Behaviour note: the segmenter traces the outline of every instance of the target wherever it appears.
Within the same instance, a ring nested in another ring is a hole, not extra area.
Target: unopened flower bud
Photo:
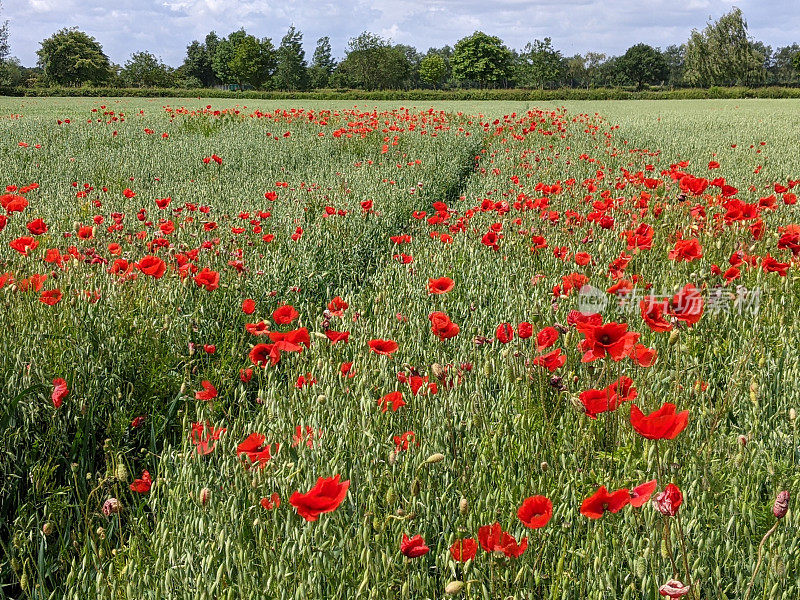
[[[50,536],[53,532],[53,528],[52,523],[48,522],[47,522],[42,526],[42,531],[45,536]]]
[[[452,581],[447,584],[445,588],[445,593],[449,595],[455,595],[460,593],[464,587],[464,582],[455,580],[457,581]]]
[[[112,497],[105,501],[102,507],[102,511],[105,516],[108,517],[113,514],[119,513],[122,507],[121,502],[117,499]]]
[[[211,494],[211,490],[207,487],[201,488],[198,498],[201,506],[206,506],[206,505],[210,499]]]
[[[787,513],[789,505],[790,495],[788,491],[785,490],[780,492],[777,496],[773,506],[773,513],[776,518],[780,520],[784,518]]]
[[[467,514],[469,509],[469,507],[467,499],[462,497],[459,502],[459,513],[463,516]]]
[[[440,453],[436,453],[431,455],[426,459],[426,460],[424,464],[432,464],[440,462],[444,460],[444,455]]]

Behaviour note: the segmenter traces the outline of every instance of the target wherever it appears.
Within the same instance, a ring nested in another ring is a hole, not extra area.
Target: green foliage
[[[4,21],[0,21],[0,65],[8,59],[10,51],[9,42],[9,35],[8,20]],[[0,2],[0,15],[2,12],[2,2]]]
[[[204,42],[193,41],[187,48],[187,55],[183,65],[186,77],[195,79],[201,83],[201,86],[210,87],[220,83],[213,68],[213,58],[220,40],[215,32],[211,31],[205,38]]]
[[[617,67],[621,73],[636,85],[637,89],[641,89],[645,83],[652,84],[660,83],[667,79],[669,72],[668,65],[661,52],[646,44],[640,43],[629,48],[624,55],[617,60]]]
[[[110,79],[112,75],[110,60],[103,52],[101,45],[92,37],[74,28],[61,30],[41,42],[41,46],[37,53],[39,60],[39,66],[43,68],[45,76],[48,80],[58,85],[80,86],[86,83],[98,85]]]
[[[277,65],[273,79],[273,87],[278,90],[295,91],[301,91],[307,89],[309,85],[309,74],[302,43],[302,33],[291,26],[283,38],[276,54]]]
[[[506,87],[512,75],[513,69],[513,54],[498,37],[488,35],[480,31],[475,31],[471,36],[463,38],[456,43],[452,59],[452,72],[455,79],[464,82],[474,82],[483,88],[490,87]]]
[[[516,83],[522,87],[529,87],[542,89],[546,88],[560,87],[567,76],[568,65],[561,52],[553,48],[551,38],[545,36],[544,40],[537,40],[526,45],[524,51],[519,55],[516,67]]]
[[[439,87],[446,77],[447,71],[447,66],[443,57],[436,54],[430,54],[421,60],[419,70],[419,74],[421,81],[435,88]]]
[[[172,70],[154,55],[148,52],[138,52],[133,54],[125,64],[120,75],[125,84],[134,87],[170,87],[174,82],[174,78]]]
[[[391,45],[389,41],[367,31],[349,41],[346,57],[338,66],[334,75],[333,81],[341,87],[356,87],[369,90],[399,89],[403,87],[411,71],[411,65],[404,51],[400,48]]]
[[[765,81],[765,55],[758,50],[756,44],[748,35],[747,24],[740,9],[735,8],[714,23],[709,23],[703,32],[693,30],[686,47],[685,74],[686,81],[692,85],[751,85]]]
[[[330,78],[336,67],[336,62],[333,58],[329,37],[325,36],[317,40],[316,46],[309,71],[309,75],[311,87],[317,89],[324,88],[328,86]]]

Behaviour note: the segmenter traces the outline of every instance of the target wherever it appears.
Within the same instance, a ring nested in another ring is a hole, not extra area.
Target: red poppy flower
[[[428,280],[428,290],[429,294],[434,294],[436,295],[448,293],[454,288],[454,281],[447,277],[440,277],[442,278]]]
[[[268,498],[262,498],[260,501],[260,505],[266,510],[272,510],[278,508],[280,505],[280,498],[278,493],[274,493]]]
[[[284,305],[276,309],[272,314],[272,318],[275,323],[281,325],[289,324],[297,318],[300,314],[290,305]]]
[[[318,478],[316,485],[310,490],[304,494],[295,491],[290,498],[290,504],[295,507],[299,515],[308,521],[316,521],[320,514],[331,512],[341,504],[346,496],[350,484],[349,480],[340,483],[340,474],[332,478]]]
[[[349,307],[349,304],[340,297],[338,296],[331,300],[327,307],[332,315],[341,317],[346,309]]]
[[[131,485],[130,483],[130,489],[135,492],[142,494],[148,493],[151,489],[152,484],[152,480],[149,472],[146,469],[142,474],[141,478],[135,479]]]
[[[704,307],[704,300],[699,290],[691,284],[686,284],[672,299],[670,305],[671,313],[678,319],[685,322],[690,327],[697,323],[700,319],[703,313]]]
[[[650,296],[640,302],[640,309],[642,317],[645,322],[652,331],[661,332],[667,332],[673,329],[673,324],[666,320],[665,316],[668,311],[668,303],[666,300],[662,301],[656,301],[654,297]]]
[[[531,363],[535,366],[542,366],[546,368],[551,372],[552,372],[561,367],[566,363],[566,355],[562,353],[562,348],[557,348],[554,350],[541,356],[536,357]]]
[[[585,353],[581,362],[589,362],[609,356],[616,362],[629,355],[640,335],[639,333],[629,332],[627,323],[610,322],[603,325],[578,325],[577,330],[584,334],[585,338],[579,345],[579,349]]]
[[[488,552],[501,552],[508,557],[519,557],[526,550],[529,538],[525,537],[518,543],[513,536],[502,530],[500,523],[497,522],[492,525],[483,526],[479,528],[478,537],[481,547]]]
[[[675,600],[688,594],[691,590],[691,586],[684,584],[678,580],[674,579],[670,579],[666,583],[659,587],[659,594],[663,596],[668,596],[671,600]]]
[[[242,303],[242,313],[249,315],[253,314],[255,308],[255,304],[254,300],[250,299],[245,299]]]
[[[39,218],[27,223],[26,227],[31,234],[35,236],[42,235],[48,231],[48,227],[44,220]]]
[[[326,337],[330,340],[332,344],[336,344],[338,342],[343,342],[348,343],[349,339],[350,332],[339,332],[331,330],[326,330],[325,333]]]
[[[200,383],[204,390],[198,391],[195,394],[195,398],[199,400],[211,400],[217,397],[218,393],[216,389],[209,381],[205,380]]]
[[[61,378],[57,378],[52,381],[54,387],[51,395],[51,399],[55,408],[60,408],[64,399],[69,393],[66,381]]]
[[[249,323],[245,324],[245,330],[249,333],[253,335],[258,336],[268,335],[270,332],[268,324],[263,321],[259,321],[258,323]]]
[[[246,439],[237,446],[237,456],[245,455],[249,459],[250,463],[258,464],[262,469],[266,464],[272,457],[271,449],[271,444],[265,444],[265,435],[253,432]],[[275,444],[275,452],[279,449],[280,444]]]
[[[400,408],[406,404],[402,397],[402,393],[399,391],[394,391],[385,395],[378,400],[378,404],[381,408],[382,413],[386,413],[390,404],[391,406],[392,412],[396,412]]]
[[[513,326],[509,323],[502,323],[496,328],[495,335],[496,339],[502,343],[506,344],[513,340],[514,334],[514,330]]]
[[[49,306],[53,306],[57,304],[61,301],[63,297],[62,292],[58,289],[42,292],[39,301]]]
[[[23,236],[9,242],[9,246],[26,257],[29,253],[37,248],[40,243],[30,236]]]
[[[630,494],[628,489],[622,489],[609,493],[605,487],[601,485],[593,495],[585,499],[582,503],[580,511],[584,516],[593,519],[600,519],[606,510],[616,514],[630,502]]]
[[[208,291],[213,291],[219,288],[220,277],[219,273],[208,269],[209,268],[204,268],[193,278],[198,287],[204,288]]]
[[[432,333],[442,341],[456,336],[460,332],[460,328],[457,324],[453,323],[445,313],[437,311],[430,314],[429,317],[431,324]]]
[[[671,403],[664,403],[662,407],[649,415],[644,415],[636,405],[631,404],[630,415],[630,422],[635,431],[647,439],[673,439],[687,427],[689,414],[688,410],[676,413],[676,406]]]
[[[454,560],[458,562],[465,562],[474,558],[477,552],[478,544],[474,538],[463,538],[465,539],[456,540],[450,547],[450,553]]]
[[[553,345],[557,340],[559,336],[559,331],[552,326],[548,326],[541,330],[537,335],[537,351],[541,352],[543,350]]]
[[[403,555],[409,558],[414,558],[422,556],[428,553],[430,549],[425,543],[425,542],[421,535],[416,535],[410,538],[404,533],[400,546],[400,550]]]
[[[154,278],[159,279],[165,274],[166,268],[165,262],[161,259],[155,256],[145,256],[135,265],[141,272]]]
[[[641,367],[651,367],[655,362],[658,354],[656,349],[647,347],[637,342],[630,356],[634,363]]]
[[[653,501],[657,509],[665,516],[675,516],[683,500],[683,496],[679,488],[674,484],[670,482],[663,491],[657,494]]]
[[[395,341],[391,340],[377,339],[373,339],[368,342],[370,349],[374,352],[380,355],[384,355],[388,356],[397,351],[398,345]]]
[[[593,419],[599,414],[616,410],[623,402],[630,401],[636,398],[638,394],[637,390],[633,386],[633,382],[628,376],[622,376],[618,380],[601,390],[593,389],[587,390],[581,393],[579,398],[583,405],[587,416]]]
[[[689,262],[696,260],[703,257],[702,247],[696,237],[688,240],[678,240],[675,245],[674,249],[669,252],[668,255],[669,260],[680,262],[684,261]]]
[[[517,334],[520,339],[526,339],[530,338],[533,334],[533,326],[528,322],[520,322],[517,327]]]
[[[634,507],[641,507],[649,500],[653,492],[656,490],[657,484],[656,480],[652,480],[636,487],[631,491],[630,498],[630,504]]]
[[[552,503],[547,497],[538,495],[525,499],[517,511],[517,515],[521,522],[527,527],[533,529],[537,529],[543,527],[548,523],[552,516]]]
[[[196,422],[192,424],[191,441],[195,446],[198,454],[203,455],[211,454],[216,446],[216,441],[220,439],[221,434],[228,430],[225,428],[215,428],[203,422]]]

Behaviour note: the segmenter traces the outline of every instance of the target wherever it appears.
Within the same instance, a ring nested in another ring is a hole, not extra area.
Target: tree
[[[797,74],[800,74],[800,52],[797,52],[792,56],[791,63],[794,69]]]
[[[276,63],[275,56],[275,51],[270,39],[266,38],[259,40],[251,35],[247,35],[234,47],[233,56],[229,63],[230,73],[241,89],[244,83],[255,88],[263,86],[270,78],[275,68]]]
[[[132,54],[130,58],[125,64],[121,74],[121,78],[126,85],[132,85],[136,87],[170,87],[174,82],[172,70],[159,59],[151,53],[144,51]]]
[[[561,53],[553,48],[551,38],[545,37],[543,41],[536,39],[532,44],[528,43],[519,58],[517,66],[517,82],[524,87],[534,87],[542,89],[546,87],[556,87],[562,83],[567,74],[567,64]]]
[[[437,54],[430,54],[421,59],[419,70],[420,79],[427,84],[435,88],[439,86],[445,78],[447,70],[446,64],[444,58]]]
[[[662,53],[667,66],[668,73],[667,78],[668,84],[672,87],[682,85],[684,80],[685,63],[686,45],[670,45]]]
[[[292,25],[283,38],[276,54],[277,60],[277,66],[274,76],[274,85],[277,89],[290,91],[307,89],[309,84],[309,75],[302,43],[302,34]]]
[[[793,66],[793,61],[797,61],[797,65],[800,66],[800,45],[796,43],[791,45],[778,48],[773,55],[773,63],[771,67],[771,82],[777,84],[792,84],[797,82],[797,75],[796,71],[797,67]]]
[[[57,84],[78,86],[88,82],[96,85],[105,82],[112,76],[111,65],[109,59],[104,53],[100,44],[92,37],[74,28],[70,29],[65,28],[57,32],[40,43],[41,47],[36,53],[39,57],[38,64],[43,68],[46,79]]]
[[[3,63],[7,60],[10,53],[9,39],[8,20],[0,22],[0,63]],[[2,2],[0,2],[0,12],[2,12]]]
[[[645,83],[652,84],[666,80],[669,74],[667,64],[660,51],[644,43],[639,43],[629,48],[624,55],[617,60],[617,67],[621,74],[637,85],[636,86],[640,91]]]
[[[352,87],[370,90],[379,89],[400,89],[409,76],[411,66],[407,57],[403,50],[393,46],[387,41],[376,35],[369,32],[364,32],[357,37],[350,40],[348,44],[348,51],[344,61],[340,63],[335,74],[334,80],[344,87]]]
[[[470,36],[463,38],[456,43],[453,54],[452,63],[453,78],[463,82],[475,82],[481,87],[496,87],[507,84],[512,74],[512,53],[498,37],[487,35],[479,30]]]
[[[213,68],[213,57],[220,40],[216,33],[213,31],[207,34],[203,43],[196,40],[191,43],[187,48],[187,55],[184,61],[184,76],[187,78],[193,78],[197,80],[205,87],[211,87],[218,84],[219,80],[216,75]]]
[[[324,88],[328,86],[330,78],[336,67],[336,63],[332,56],[332,51],[329,38],[326,36],[317,40],[317,43],[309,72],[310,83],[313,88]]]
[[[256,87],[261,87],[269,80],[276,66],[275,50],[270,38],[259,40],[242,29],[232,33],[218,42],[212,57],[212,65],[215,75],[224,84],[236,84],[241,88],[245,85]]]
[[[765,55],[758,51],[756,43],[748,35],[746,22],[740,9],[736,8],[724,15],[715,23],[708,23],[703,33],[693,30],[686,46],[685,73],[686,80],[691,84],[704,86],[711,85],[747,85],[763,81],[765,76]]]

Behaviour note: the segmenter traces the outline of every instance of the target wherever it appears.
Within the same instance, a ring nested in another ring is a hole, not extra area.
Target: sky
[[[636,43],[643,42],[659,47],[685,42],[693,28],[702,29],[710,18],[716,19],[736,5],[743,11],[751,36],[775,48],[800,41],[800,15],[796,0],[515,0],[319,0],[315,2],[287,0],[1,0],[0,20],[9,19],[11,53],[26,66],[35,66],[40,41],[63,27],[76,26],[97,39],[112,62],[123,65],[133,52],[148,50],[173,67],[182,64],[186,47],[193,39],[202,40],[211,29],[223,36],[242,27],[258,37],[271,37],[275,46],[292,23],[303,33],[307,59],[311,59],[317,38],[329,35],[335,57],[344,57],[347,40],[366,30],[398,43],[412,45],[421,51],[454,43],[478,29],[501,38],[509,47],[521,49],[531,40],[552,37],[554,47],[567,56],[593,51],[617,56]]]

